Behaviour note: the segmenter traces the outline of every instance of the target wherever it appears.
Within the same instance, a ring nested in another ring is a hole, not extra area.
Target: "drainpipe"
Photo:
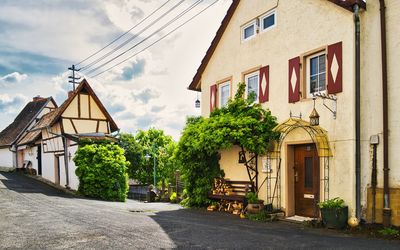
[[[356,217],[360,222],[361,216],[361,155],[360,124],[360,65],[360,26],[359,7],[357,3],[353,7],[354,14],[355,36],[355,115],[355,119],[356,147],[355,151],[356,161],[355,165],[356,181]]]
[[[381,35],[381,44],[382,66],[382,90],[383,112],[383,159],[384,167],[383,171],[384,175],[384,188],[383,215],[383,225],[386,227],[390,226],[391,222],[391,211],[390,207],[389,186],[389,163],[388,140],[388,97],[387,74],[387,66],[386,35],[386,31],[385,4],[384,0],[380,0],[380,13]]]

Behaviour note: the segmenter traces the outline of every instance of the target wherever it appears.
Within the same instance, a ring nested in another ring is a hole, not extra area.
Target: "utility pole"
[[[68,81],[71,83],[72,83],[73,87],[73,91],[75,91],[75,84],[78,84],[77,80],[78,80],[82,77],[75,77],[75,72],[77,72],[81,69],[77,69],[74,64],[73,66],[72,64],[72,66],[67,69],[72,71],[72,76],[68,76],[69,79],[72,79]]]

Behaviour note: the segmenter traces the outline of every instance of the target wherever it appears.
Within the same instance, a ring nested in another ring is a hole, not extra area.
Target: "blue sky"
[[[54,0],[37,0],[33,1],[11,0],[0,0],[0,130],[6,127],[31,98],[38,95],[54,97],[59,105],[65,100],[67,93],[72,87],[68,82],[68,67],[96,51],[133,26],[167,0],[72,0],[68,1]],[[231,2],[230,0],[221,0],[212,7],[179,30],[149,49],[107,72],[94,78],[84,75],[123,131],[134,132],[138,129],[159,128],[178,139],[187,115],[199,115],[199,110],[194,108],[196,93],[186,90],[213,38],[217,29]],[[194,14],[212,2],[211,0],[204,0],[188,17]],[[170,15],[182,10],[194,2],[194,0],[187,0]],[[139,36],[144,37],[165,23],[161,22],[156,27],[147,29]],[[148,42],[126,54],[126,57],[131,55],[152,41]],[[180,22],[163,30],[163,34],[177,26]],[[171,7],[179,1],[171,0],[165,7]],[[129,34],[133,35],[139,30],[140,26]],[[153,40],[161,36],[156,35]]]

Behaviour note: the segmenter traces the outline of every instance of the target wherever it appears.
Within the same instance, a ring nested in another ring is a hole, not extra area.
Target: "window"
[[[221,84],[219,84],[219,107],[222,107],[226,105],[230,97],[230,81],[228,81]]]
[[[260,18],[261,24],[261,30],[264,31],[268,30],[274,27],[275,27],[276,23],[276,15],[275,11],[271,11],[273,12],[270,12]]]
[[[326,90],[326,59],[325,52],[320,52],[322,53],[315,54],[308,57],[307,58],[307,93],[308,97],[312,97],[314,93],[324,93]]]
[[[256,21],[253,21],[253,22],[249,24],[244,26],[242,29],[242,40],[245,41],[249,40],[255,36],[256,34]]]
[[[256,72],[249,74],[245,75],[246,91],[246,96],[247,98],[249,94],[253,92],[255,93],[255,102],[258,102],[259,94],[259,73],[257,70]]]

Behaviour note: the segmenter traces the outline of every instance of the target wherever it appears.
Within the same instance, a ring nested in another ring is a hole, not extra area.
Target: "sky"
[[[155,0],[37,0],[33,1],[15,0],[0,0],[0,131],[10,124],[22,109],[34,96],[53,97],[59,106],[67,97],[67,92],[73,89],[68,80],[69,72],[67,68],[80,62],[105,46],[132,27],[137,26],[115,43],[76,67],[81,68],[88,65],[128,39],[133,38],[122,48],[86,70],[82,69],[79,73],[81,77],[85,77],[118,125],[122,132],[134,133],[139,129],[148,129],[152,127],[163,130],[177,141],[185,124],[187,116],[200,115],[200,109],[196,109],[194,104],[198,94],[187,89],[209,46],[231,2],[230,0],[219,0],[201,14],[148,49],[146,47],[159,39],[215,1],[216,0],[203,0],[190,11],[168,26],[168,22],[194,4],[196,0]],[[130,50],[112,62],[91,73],[90,70],[129,49]],[[126,59],[127,61],[97,76],[93,76]],[[142,23],[140,22],[164,3],[165,5]],[[142,40],[148,38],[144,42],[137,44]],[[161,18],[168,10],[172,10]]]

